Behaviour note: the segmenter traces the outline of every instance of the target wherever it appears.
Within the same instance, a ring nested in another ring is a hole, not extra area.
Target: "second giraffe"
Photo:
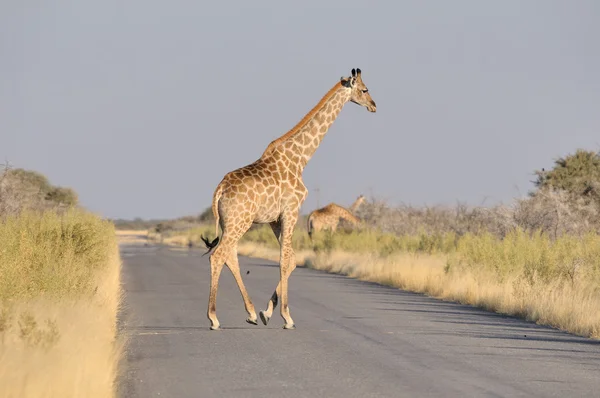
[[[214,249],[210,257],[211,281],[207,315],[213,331],[221,327],[216,315],[216,299],[220,274],[225,263],[231,271],[241,293],[248,314],[247,323],[257,325],[257,317],[255,308],[247,292],[241,277],[237,251],[238,242],[252,224],[269,224],[280,244],[280,280],[265,310],[260,312],[262,323],[267,324],[277,303],[281,301],[280,313],[285,322],[284,329],[295,329],[288,305],[288,279],[296,266],[295,255],[292,245],[292,235],[299,216],[299,211],[308,194],[302,179],[304,169],[345,104],[350,101],[367,108],[368,112],[376,112],[376,105],[362,79],[360,69],[352,69],[351,76],[341,78],[300,122],[288,132],[270,143],[258,160],[251,164],[227,173],[214,191],[212,206],[217,237],[211,242],[202,236],[209,253]],[[219,239],[219,226],[223,234]]]
[[[316,232],[329,229],[332,233],[336,232],[340,219],[346,220],[355,226],[360,223],[360,219],[354,215],[365,199],[364,195],[360,195],[348,210],[347,209],[335,203],[331,203],[324,207],[315,210],[309,214],[307,221],[307,229],[309,237],[312,239],[313,233]]]

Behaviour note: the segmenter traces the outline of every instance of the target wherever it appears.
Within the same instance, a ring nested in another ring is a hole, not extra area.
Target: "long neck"
[[[261,157],[261,159],[280,151],[294,163],[297,167],[304,168],[320,144],[328,130],[339,114],[343,106],[350,99],[350,90],[343,86],[338,81],[319,102],[297,125],[284,135],[271,142]]]
[[[362,202],[362,198],[359,198],[352,204],[349,210],[353,213],[355,213],[358,209]]]

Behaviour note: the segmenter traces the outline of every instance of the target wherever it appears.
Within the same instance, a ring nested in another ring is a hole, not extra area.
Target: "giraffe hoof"
[[[258,325],[257,319],[248,318],[247,320],[246,318],[246,322],[253,325]]]
[[[212,326],[211,325],[210,330],[222,330],[219,325],[215,325],[217,326]]]
[[[283,329],[290,330],[296,329],[295,324],[291,324],[289,325],[287,324],[283,326]]]
[[[265,311],[260,311],[259,315],[260,315],[261,320],[265,326],[266,325],[267,325],[270,319],[264,312]]]

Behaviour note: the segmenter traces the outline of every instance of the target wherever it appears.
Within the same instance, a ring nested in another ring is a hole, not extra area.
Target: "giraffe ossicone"
[[[280,300],[280,313],[285,322],[284,329],[296,328],[288,308],[288,279],[296,266],[295,255],[292,245],[292,235],[298,219],[300,208],[307,196],[308,192],[302,180],[303,170],[346,103],[351,102],[367,108],[368,112],[376,112],[376,105],[362,79],[361,69],[352,69],[350,77],[342,77],[301,121],[289,131],[269,144],[259,159],[248,165],[227,173],[214,191],[212,205],[215,222],[216,237],[212,242],[202,237],[210,255],[211,280],[207,314],[213,330],[220,329],[220,324],[216,315],[216,299],[220,274],[225,263],[231,271],[241,293],[248,317],[246,322],[257,325],[256,311],[243,283],[238,262],[237,249],[239,240],[253,224],[269,224],[280,244],[280,280],[265,310],[260,313],[261,320],[266,325]],[[222,232],[219,238],[219,226]]]

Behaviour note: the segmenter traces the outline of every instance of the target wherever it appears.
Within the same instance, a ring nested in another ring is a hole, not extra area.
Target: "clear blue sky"
[[[360,193],[388,199],[391,203],[432,204],[507,202],[531,189],[532,170],[550,166],[555,158],[580,148],[600,150],[600,1],[405,1],[385,2],[352,1],[243,2],[153,1],[67,1],[53,2],[8,0],[0,3],[0,160],[9,159],[14,165],[43,172],[53,183],[76,188],[84,206],[107,217],[173,217],[198,213],[209,206],[214,189],[225,173],[256,160],[270,141],[286,132],[302,118],[341,76],[358,66],[378,107],[376,115],[348,103],[304,172],[304,180],[311,192],[302,210],[305,214],[317,205],[315,188],[320,188],[320,206],[332,201],[348,206]]]

